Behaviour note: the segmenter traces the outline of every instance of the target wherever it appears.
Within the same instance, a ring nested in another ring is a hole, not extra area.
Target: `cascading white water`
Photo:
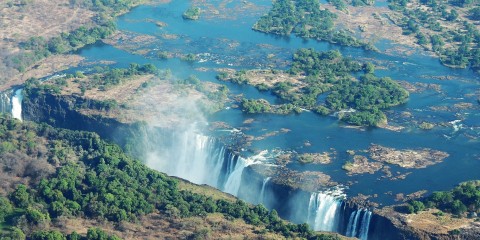
[[[172,135],[168,147],[159,147],[147,154],[146,164],[150,167],[165,172],[170,175],[177,176],[198,184],[207,184],[214,187],[218,187],[220,177],[222,173],[222,167],[224,163],[226,150],[224,146],[219,146],[213,138],[198,134],[192,131],[184,131],[183,133]]]
[[[143,141],[147,146],[145,163],[150,167],[166,173],[170,175],[177,176],[198,184],[207,184],[233,195],[237,195],[241,185],[242,175],[245,168],[250,165],[266,159],[265,155],[269,151],[263,151],[259,154],[247,158],[243,158],[229,151],[214,138],[199,134],[195,131],[196,127],[193,123],[190,128],[171,134],[158,136],[152,133],[152,130],[146,129],[145,133],[146,137]]]
[[[23,89],[17,89],[15,92],[14,96],[13,96],[11,101],[12,107],[11,114],[12,112],[12,117],[16,119],[22,120],[22,105],[23,95],[22,93]]]
[[[346,234],[347,237],[357,237],[363,240],[369,239],[368,238],[368,234],[370,223],[372,212],[366,209],[360,209],[351,213],[348,224]]]
[[[11,111],[11,100],[8,93],[4,92],[3,92],[1,93],[0,94],[0,112],[3,113],[10,113]]]
[[[362,213],[362,210],[356,210],[350,215],[349,222],[347,227],[347,231],[346,236],[350,237],[354,237],[357,235],[357,231],[358,221]]]
[[[371,219],[372,213],[371,211],[366,210],[366,211],[362,219],[362,224],[360,230],[360,234],[359,238],[362,240],[367,240],[368,238],[368,233]]]
[[[233,195],[238,195],[238,191],[240,187],[241,184],[242,174],[244,170],[247,166],[261,162],[265,162],[267,159],[268,150],[263,150],[265,151],[261,151],[259,154],[246,158],[238,157],[238,159],[232,171],[229,171],[229,175],[228,173],[223,190],[224,191]],[[231,164],[230,167],[232,166]]]
[[[241,183],[241,178],[244,168],[249,165],[247,165],[247,161],[243,158],[239,157],[235,165],[231,164],[230,164],[229,168],[229,172],[226,174],[227,178],[223,188],[223,191],[231,194],[236,196],[240,187]]]
[[[308,214],[307,218],[310,225],[315,231],[336,231],[338,226],[339,219],[339,210],[341,209],[342,199],[344,196],[344,194],[339,194],[335,192],[320,192],[318,193],[312,193],[310,197],[309,205],[308,210]]]
[[[265,188],[269,181],[270,181],[271,177],[268,177],[264,179],[263,182],[261,190],[259,197],[260,201],[259,203],[265,204]]]
[[[348,236],[351,236],[352,232],[351,226],[353,225],[353,221],[355,216],[357,212],[357,210],[353,211],[355,212],[351,212],[353,213],[350,215],[347,227],[346,234],[344,235]]]

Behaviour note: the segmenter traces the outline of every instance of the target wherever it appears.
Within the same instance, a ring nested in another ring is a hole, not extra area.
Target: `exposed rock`
[[[354,157],[353,155],[353,162],[348,162],[342,166],[347,172],[347,174],[351,176],[351,175],[367,173],[373,174],[374,173],[382,168],[383,164],[379,162],[369,162],[367,158],[364,156],[359,155],[355,155]]]
[[[399,150],[392,148],[385,147],[378,145],[372,144],[370,148],[369,147],[370,157],[374,160],[386,163],[398,165],[404,168],[423,168],[443,161],[449,154],[445,152],[434,150],[428,148],[416,149],[407,149]]]
[[[441,91],[441,85],[437,84],[428,83],[424,83],[418,82],[412,83],[405,81],[399,81],[400,85],[405,88],[408,92],[413,93],[419,93],[423,92],[427,90],[431,90],[440,93]]]
[[[309,192],[313,192],[323,190],[326,188],[338,185],[338,183],[332,181],[330,176],[321,172],[317,172],[309,171],[301,172],[289,169],[283,166],[267,165],[259,164],[255,164],[250,166],[255,172],[266,177],[272,177],[271,182],[280,185],[287,186],[293,189],[300,189]]]
[[[331,163],[331,157],[332,153],[324,152],[322,153],[306,153],[298,155],[297,159],[298,159],[299,162],[305,164],[309,163],[318,164],[327,164]]]

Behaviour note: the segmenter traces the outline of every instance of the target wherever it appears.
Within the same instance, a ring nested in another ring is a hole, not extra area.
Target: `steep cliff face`
[[[90,101],[80,97],[74,96],[57,95],[47,93],[30,96],[27,96],[23,99],[22,108],[23,119],[40,123],[44,122],[56,127],[76,130],[80,130],[96,132],[98,134],[103,138],[109,139],[123,146],[125,143],[125,134],[131,133],[131,125],[122,123],[114,119],[104,117],[100,115],[87,115],[80,113],[79,106],[88,106]]]

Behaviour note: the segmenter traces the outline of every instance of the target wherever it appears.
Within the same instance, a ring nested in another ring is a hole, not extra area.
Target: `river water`
[[[396,45],[386,42],[378,42],[379,53],[294,37],[286,38],[268,35],[250,30],[253,23],[270,8],[270,1],[259,0],[254,2],[227,3],[220,11],[224,16],[214,15],[211,10],[203,14],[198,21],[186,21],[180,16],[192,3],[187,1],[176,1],[156,6],[141,6],[120,17],[117,22],[118,28],[132,35],[149,35],[150,40],[136,46],[132,50],[142,50],[144,54],[134,54],[107,44],[99,43],[80,50],[79,54],[86,58],[86,62],[115,61],[114,66],[122,67],[134,62],[141,64],[152,63],[162,69],[170,69],[175,77],[184,78],[193,74],[205,81],[216,82],[214,68],[252,69],[270,67],[284,69],[288,68],[292,53],[299,48],[313,48],[319,51],[338,49],[345,56],[360,60],[372,59],[381,69],[376,70],[377,75],[413,83],[438,84],[442,91],[427,90],[420,93],[412,93],[408,103],[388,110],[387,115],[392,125],[405,126],[404,130],[396,131],[376,128],[362,129],[347,128],[334,117],[326,117],[307,112],[298,115],[246,114],[237,109],[228,108],[209,117],[209,121],[223,121],[236,128],[245,127],[243,133],[256,136],[284,128],[292,131],[253,142],[252,150],[294,150],[301,153],[336,151],[336,156],[330,164],[320,165],[290,163],[288,167],[300,171],[321,171],[331,176],[334,181],[348,186],[347,195],[352,196],[359,194],[376,195],[372,200],[384,204],[393,204],[396,193],[411,193],[423,189],[431,191],[448,189],[462,181],[480,179],[480,118],[479,105],[476,100],[479,90],[479,77],[469,70],[448,68],[441,65],[438,59],[416,51],[410,56],[401,54],[394,56],[386,54],[385,50],[390,50]],[[411,173],[403,180],[393,180],[382,178],[383,172],[350,176],[341,168],[348,158],[347,150],[366,150],[372,144],[401,149],[430,148],[446,152],[450,155],[441,163],[421,169],[404,169],[390,164],[393,175]],[[252,87],[221,82],[228,86],[232,94],[243,94],[249,98],[263,98],[273,103],[279,100],[269,93],[260,92]],[[420,130],[417,125],[423,121],[440,124],[430,131]],[[156,59],[155,54],[160,51],[167,51],[178,56],[167,60]],[[200,58],[194,63],[182,61],[177,57],[189,53],[195,54]],[[453,108],[453,104],[472,103],[467,109]],[[166,27],[157,27],[155,21],[165,22]],[[412,114],[407,119],[399,116],[406,112]],[[450,80],[438,80],[443,76],[451,76]],[[246,119],[254,119],[251,124],[243,124]],[[221,5],[219,1],[209,2],[213,5]]]

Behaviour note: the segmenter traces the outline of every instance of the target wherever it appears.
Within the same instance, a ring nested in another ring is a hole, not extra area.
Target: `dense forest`
[[[363,42],[355,38],[345,31],[336,29],[334,25],[334,20],[337,16],[328,10],[321,10],[319,0],[302,0],[298,1],[284,0],[274,1],[273,6],[267,15],[263,16],[254,24],[253,29],[262,32],[288,36],[292,33],[300,37],[327,41],[338,44],[347,46],[362,47],[366,49],[375,50],[374,46],[368,43]]]
[[[318,52],[312,49],[300,49],[294,54],[292,65],[288,72],[293,76],[302,76],[299,83],[292,83],[287,81],[275,83],[271,88],[263,83],[255,85],[258,89],[264,91],[269,90],[286,103],[279,105],[270,105],[266,100],[254,100],[244,99],[241,104],[242,109],[248,113],[276,113],[287,114],[293,112],[300,113],[302,108],[311,110],[323,115],[327,115],[333,112],[352,108],[356,111],[341,112],[338,116],[341,120],[351,124],[365,126],[376,126],[386,121],[386,117],[381,110],[408,102],[409,93],[393,80],[387,77],[378,77],[374,76],[375,66],[370,63],[361,63],[350,58],[342,56],[340,52],[335,50],[324,52]],[[220,73],[217,78],[242,84],[250,82],[245,71],[239,71],[232,75]],[[320,96],[325,96],[324,100],[319,100]],[[354,75],[363,74],[357,79]]]
[[[4,166],[7,157],[13,155],[22,156],[26,159],[40,158],[35,165],[37,170],[28,176],[29,181],[23,183],[14,183],[15,171],[4,167],[5,176],[12,176],[2,182],[8,192],[4,196],[0,195],[0,223],[2,239],[82,239],[119,239],[109,235],[98,229],[90,229],[84,237],[74,232],[70,233],[49,230],[50,223],[61,217],[73,217],[93,219],[103,219],[114,223],[139,221],[141,217],[158,211],[172,218],[186,218],[194,216],[202,217],[218,212],[228,219],[241,219],[247,223],[288,238],[295,237],[311,239],[336,239],[336,237],[314,233],[307,224],[290,224],[279,218],[275,210],[269,211],[261,205],[253,206],[239,200],[234,201],[209,197],[189,191],[179,189],[179,180],[172,178],[148,168],[137,160],[127,155],[116,145],[104,141],[95,133],[73,131],[53,128],[45,124],[21,123],[4,115],[0,119],[0,135],[1,139],[0,154]],[[23,161],[21,157],[15,161]]]

